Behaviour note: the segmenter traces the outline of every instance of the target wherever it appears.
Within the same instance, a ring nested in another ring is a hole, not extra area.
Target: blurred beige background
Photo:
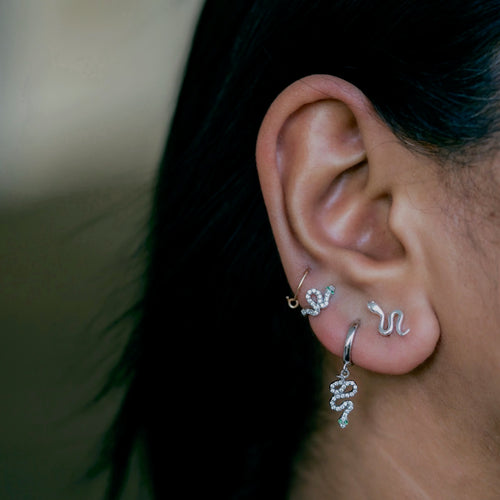
[[[144,264],[141,252],[136,253],[144,237],[153,183],[201,0],[1,0],[0,9],[0,499],[99,499],[103,495],[105,476],[91,481],[80,480],[96,454],[103,433],[115,413],[121,395],[118,391],[90,409],[83,408],[103,382],[105,375],[115,361],[132,324],[126,322],[110,334],[102,333],[107,324],[133,304],[140,295]],[[145,498],[138,472],[133,469],[126,499]]]

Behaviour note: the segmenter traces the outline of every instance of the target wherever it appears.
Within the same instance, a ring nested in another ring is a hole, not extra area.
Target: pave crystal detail
[[[330,384],[330,391],[333,395],[330,401],[330,405],[331,409],[339,412],[343,412],[338,421],[341,428],[345,428],[348,424],[348,414],[354,409],[354,405],[352,401],[344,401],[353,397],[357,392],[357,385],[354,381],[345,379],[349,376],[349,372],[346,367],[347,363],[341,372],[342,373],[336,377],[340,380],[335,381]],[[336,402],[340,400],[344,400],[339,404]]]
[[[345,428],[348,424],[348,420],[346,419],[339,418],[338,421],[339,424],[341,428]]]
[[[320,312],[320,311],[328,306],[330,298],[335,294],[335,288],[332,284],[326,287],[324,295],[318,289],[314,288],[308,290],[305,297],[307,301],[311,307],[311,309],[302,309],[301,312],[303,316],[309,315],[313,316],[317,316]]]

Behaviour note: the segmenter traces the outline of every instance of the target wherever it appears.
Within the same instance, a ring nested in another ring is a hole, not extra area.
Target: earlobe
[[[410,220],[403,219],[410,213],[405,204],[404,172],[402,147],[385,124],[379,120],[365,96],[355,87],[337,78],[317,74],[297,82],[285,90],[271,106],[262,124],[257,143],[256,157],[260,181],[271,224],[283,265],[292,289],[307,268],[311,268],[303,287],[304,293],[297,298],[304,304],[306,290],[316,288],[320,290],[333,283],[336,288],[334,303],[311,320],[311,326],[324,346],[337,355],[341,355],[346,326],[356,318],[361,318],[354,362],[369,369],[384,373],[404,373],[418,366],[433,352],[439,336],[439,327],[418,270],[418,246],[409,247],[408,241],[415,241]],[[372,298],[393,309],[404,309],[412,332],[405,336],[396,335],[385,337],[377,333],[377,319],[367,306]],[[394,176],[394,160],[398,163],[398,177]]]

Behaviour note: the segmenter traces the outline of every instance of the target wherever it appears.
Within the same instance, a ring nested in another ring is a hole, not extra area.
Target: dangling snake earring
[[[330,384],[330,391],[333,395],[330,401],[330,405],[331,409],[339,412],[343,412],[338,421],[341,428],[345,428],[348,424],[348,414],[354,409],[354,405],[352,401],[347,401],[337,404],[337,400],[350,399],[357,393],[357,384],[351,380],[347,380],[350,374],[348,368],[352,364],[352,346],[356,332],[360,324],[359,319],[351,324],[347,333],[343,353],[343,360],[344,364],[340,374],[336,377],[340,380],[335,381]],[[351,389],[347,392],[344,391],[349,388]]]

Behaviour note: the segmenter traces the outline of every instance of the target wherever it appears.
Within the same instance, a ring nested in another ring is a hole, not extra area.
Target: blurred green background
[[[87,407],[119,355],[133,322],[127,321],[106,334],[105,327],[139,298],[143,279],[144,256],[139,250],[145,234],[154,178],[180,82],[181,74],[201,0],[2,0],[0,6],[0,499],[64,500],[101,498],[105,487],[105,474],[89,481],[81,479],[95,458],[104,432],[110,424],[122,394],[117,390],[96,405]],[[136,463],[132,466],[125,499],[147,498]]]

